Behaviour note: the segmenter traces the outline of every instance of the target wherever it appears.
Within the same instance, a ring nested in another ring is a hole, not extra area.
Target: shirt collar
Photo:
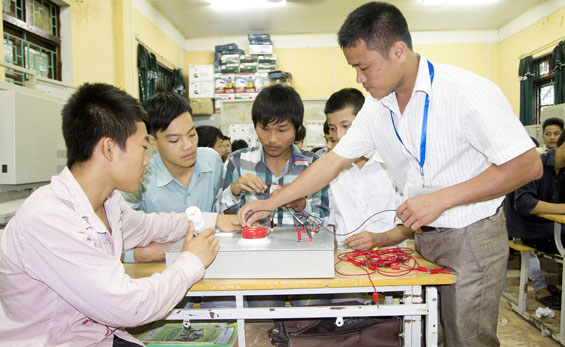
[[[91,223],[98,219],[88,198],[82,188],[69,169],[66,166],[59,175],[52,177],[51,184],[53,190],[57,195],[61,199],[68,202],[74,209],[77,214]],[[104,203],[105,208],[109,203],[113,204],[115,199],[119,199],[120,194],[115,190]],[[105,229],[94,228],[97,232],[102,233],[106,232]],[[112,208],[106,208],[107,214],[113,213]]]
[[[415,92],[422,92],[426,93],[431,100],[431,82],[428,65],[428,60],[423,55],[417,54],[419,58],[418,71],[416,79],[412,93],[413,96]],[[395,90],[380,100],[383,105],[389,109],[397,112],[398,106]],[[370,96],[374,101],[379,99],[374,98]]]
[[[160,155],[161,154],[157,154],[150,160],[153,162],[152,169],[156,171],[152,172],[155,176],[155,184],[158,188],[166,185],[175,179],[174,178],[164,164]]]
[[[155,183],[156,187],[160,187],[165,186],[175,179],[171,174],[164,164],[160,155],[161,154],[157,154],[151,159],[153,162],[153,168],[156,169],[154,173],[156,178]],[[204,172],[212,172],[211,167],[206,163],[200,163],[198,160],[198,150],[197,152],[197,158],[195,164],[193,168],[193,177],[199,177],[200,174]]]
[[[308,166],[308,160],[304,156],[299,148],[292,143],[292,153],[290,158],[287,162],[286,167],[291,167],[288,165],[301,166]],[[253,152],[251,158],[252,161],[258,163],[256,164],[262,163],[266,167],[268,167],[266,161],[263,148],[260,143],[256,151]]]

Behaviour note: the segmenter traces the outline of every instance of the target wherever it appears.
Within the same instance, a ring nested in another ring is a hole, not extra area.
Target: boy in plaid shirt
[[[228,159],[222,186],[223,191],[221,199],[220,211],[227,213],[234,213],[249,200],[262,200],[267,198],[285,185],[291,182],[313,162],[319,158],[316,154],[300,149],[293,144],[296,132],[302,124],[304,111],[303,103],[298,93],[291,87],[279,85],[275,85],[266,88],[261,91],[254,102],[252,109],[252,120],[261,145],[256,147],[242,149],[233,153]],[[329,209],[328,188],[323,189],[307,197],[298,199],[286,205],[285,208],[291,208],[298,212],[302,210],[321,219],[327,216]],[[275,221],[278,225],[293,225],[294,221],[290,213],[277,209]]]

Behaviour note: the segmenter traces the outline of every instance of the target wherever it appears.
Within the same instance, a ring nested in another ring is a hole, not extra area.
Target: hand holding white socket
[[[195,234],[197,235],[203,232],[205,228],[204,220],[203,220],[201,211],[200,210],[197,206],[189,206],[185,211],[186,217],[187,215],[188,220],[193,222],[195,230]]]

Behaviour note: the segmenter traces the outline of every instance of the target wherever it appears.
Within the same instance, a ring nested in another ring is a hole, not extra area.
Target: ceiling
[[[273,35],[296,34],[336,33],[349,13],[368,1],[364,0],[287,0],[286,7],[266,10],[250,10],[234,12],[214,12],[206,0],[148,0],[187,38],[198,38],[245,35],[249,33],[269,33]],[[405,14],[411,31],[456,30],[496,30],[527,11],[547,1],[545,0],[499,0],[498,3],[480,6],[444,5],[424,5],[421,0],[390,0]]]

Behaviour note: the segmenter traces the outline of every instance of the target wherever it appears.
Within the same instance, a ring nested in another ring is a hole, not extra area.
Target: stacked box
[[[189,65],[188,71],[189,93],[190,103],[194,114],[211,114],[214,112],[213,103],[213,99],[215,94],[214,75],[214,65]]]
[[[218,96],[218,94],[235,94],[235,84],[236,74],[226,74],[220,73],[215,75],[215,92]]]
[[[190,99],[190,107],[191,105],[193,115],[210,115],[214,113],[215,113],[214,104],[214,100],[211,98],[193,98],[195,99]]]
[[[214,81],[214,65],[189,65],[189,72],[188,77],[189,81],[193,82],[206,81]]]
[[[239,73],[241,74],[236,74],[235,90],[236,94],[239,93],[254,93],[257,91],[256,86],[256,75],[254,74],[243,74]]]
[[[189,84],[189,98],[213,98],[215,90],[214,89],[214,69],[213,65],[189,65],[189,74],[188,78]]]
[[[224,100],[235,100],[235,94],[231,93],[233,94],[216,94],[215,103],[215,113],[217,114],[221,113],[221,110],[222,104]]]
[[[272,45],[270,34],[266,33],[261,33],[263,34],[248,34],[248,40],[251,46],[252,45]]]
[[[271,80],[268,72],[257,72],[256,74],[256,78],[255,83],[257,91],[259,91],[271,85]]]

